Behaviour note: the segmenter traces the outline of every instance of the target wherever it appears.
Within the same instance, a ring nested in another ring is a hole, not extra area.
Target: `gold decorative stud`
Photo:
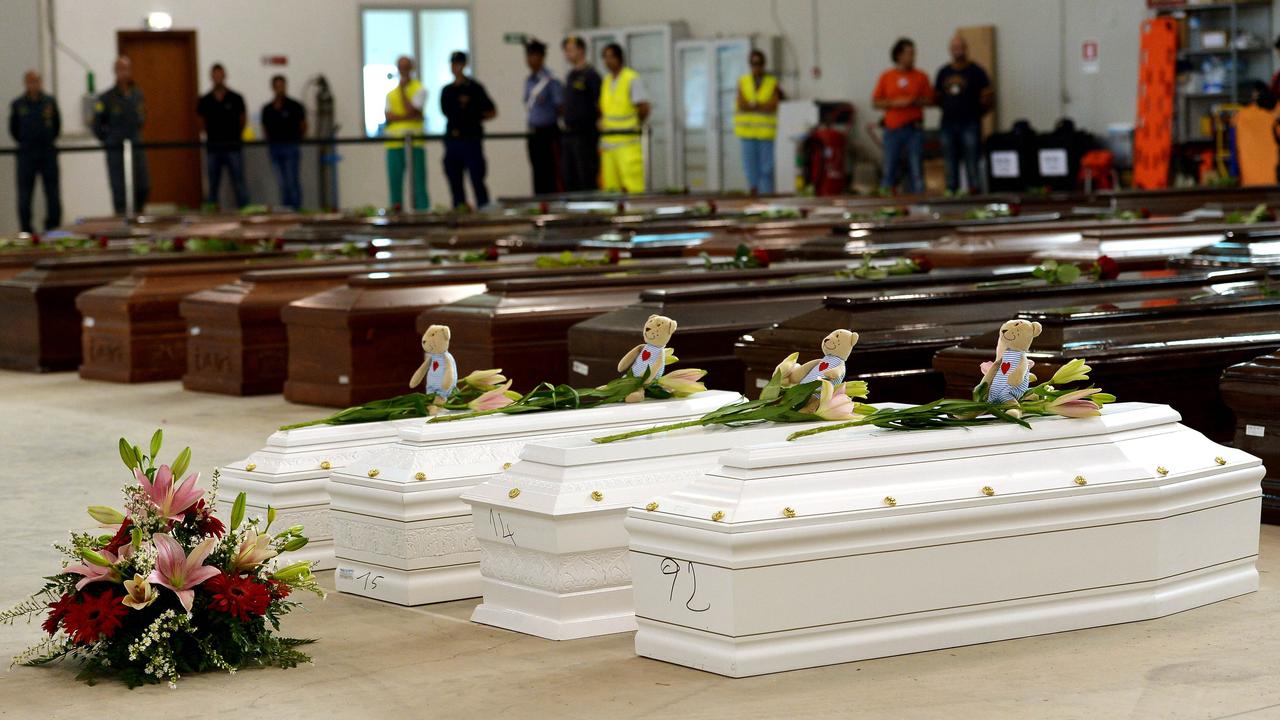
[[[1085,477],[1081,475],[1077,475],[1074,479],[1074,483],[1082,486],[1087,484],[1087,481]]]
[[[320,462],[320,468],[324,470],[330,470],[332,466],[329,460],[325,460]]]
[[[992,496],[995,494],[995,490],[990,486],[983,486],[981,489],[982,494],[986,496]]]
[[[248,463],[245,467],[246,471],[253,472],[256,468],[256,464],[254,463]]]
[[[427,476],[426,476],[425,472],[417,472],[414,477],[418,481],[422,481],[426,480]]]
[[[1216,464],[1221,466],[1226,464],[1226,460],[1222,456],[1218,456],[1214,458]]]
[[[796,517],[796,512],[793,508],[789,507],[784,507],[782,511],[783,516],[787,518],[792,518]]]
[[[591,492],[590,496],[593,501],[599,502],[603,500],[603,493],[597,490]]]
[[[650,512],[658,510],[659,504],[656,502],[650,502],[645,506],[645,510]]]
[[[380,471],[375,468],[371,469],[367,472],[368,477],[372,478],[376,478],[379,474]]]
[[[512,463],[508,462],[504,463],[502,467],[504,471],[508,470],[512,467]]]
[[[513,488],[509,490],[508,495],[509,498],[514,499],[518,497],[521,492],[519,488]]]
[[[712,520],[717,522],[721,521],[724,517],[724,511],[717,510],[710,516]]]
[[[892,496],[886,496],[883,500],[884,505],[891,507],[896,506],[897,502],[896,498]]]
[[[1169,472],[1167,468],[1163,466],[1159,466],[1155,469],[1160,476],[1167,476]]]

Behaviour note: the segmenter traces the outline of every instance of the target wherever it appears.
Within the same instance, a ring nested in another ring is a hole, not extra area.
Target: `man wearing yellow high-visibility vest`
[[[624,64],[623,49],[616,43],[611,43],[602,50],[602,57],[608,72],[602,83],[600,94],[601,126],[601,188],[606,191],[644,192],[645,187],[645,167],[639,131],[650,113],[650,104],[646,89],[638,73]],[[619,134],[625,130],[632,134]]]
[[[740,138],[744,170],[749,190],[754,194],[772,194],[774,190],[774,145],[777,123],[777,107],[782,96],[775,76],[765,73],[765,54],[757,49],[750,52],[750,72],[739,78],[735,118],[735,134]]]
[[[407,135],[424,134],[424,117],[423,112],[428,94],[420,81],[413,77],[414,64],[411,58],[402,55],[397,61],[399,84],[386,95],[384,136],[390,138],[402,138]],[[403,186],[406,161],[403,140],[389,140],[385,145],[391,206],[398,208],[403,208]],[[414,140],[412,149],[413,209],[424,210],[430,206],[426,186],[424,140]]]

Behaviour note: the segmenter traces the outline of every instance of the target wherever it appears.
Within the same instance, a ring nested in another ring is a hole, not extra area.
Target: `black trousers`
[[[116,215],[124,215],[126,211],[126,196],[123,145],[118,143],[114,145],[107,144],[106,153],[106,161],[114,211]],[[132,152],[133,186],[133,211],[141,214],[149,196],[150,184],[146,152],[136,146],[136,140]]]
[[[62,212],[60,196],[59,169],[56,147],[34,149],[20,149],[17,155],[17,183],[18,207],[21,231],[30,233],[34,232],[32,217],[32,202],[36,176],[41,176],[46,208],[44,231],[60,226]]]
[[[444,142],[445,150],[443,161],[444,169],[448,179],[453,207],[467,205],[464,184],[464,171],[470,176],[476,202],[476,209],[489,205],[489,195],[485,181],[487,173],[487,166],[483,151],[483,141],[479,138],[446,138]]]
[[[599,171],[599,134],[591,132],[586,133],[565,133],[561,138],[563,162],[562,167],[565,191],[592,191],[598,189]]]
[[[527,141],[528,155],[532,170],[533,189],[536,195],[556,193],[561,191],[560,165],[560,128],[553,126],[529,129],[531,134]]]

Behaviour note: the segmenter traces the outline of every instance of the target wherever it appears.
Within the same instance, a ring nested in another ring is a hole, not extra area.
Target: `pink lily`
[[[158,534],[151,538],[157,552],[154,571],[148,577],[149,581],[167,588],[173,591],[186,611],[191,612],[194,596],[194,588],[211,578],[220,574],[220,570],[214,567],[203,565],[205,559],[215,547],[216,538],[211,537],[207,538],[194,548],[189,555],[185,554],[181,544],[170,535]]]
[[[512,383],[510,381],[492,390],[487,391],[468,403],[468,408],[474,411],[483,411],[500,409],[509,405],[515,400],[520,398],[519,394],[509,390]]]
[[[171,470],[168,465],[162,465],[156,472],[154,482],[148,479],[145,473],[140,470],[135,470],[135,476],[146,492],[148,499],[158,510],[162,517],[177,522],[181,521],[186,510],[203,497],[203,492],[195,487],[200,476],[194,473],[188,476],[181,486],[175,487]]]
[[[844,382],[835,387],[828,381],[822,379],[820,394],[817,407],[813,412],[817,416],[825,420],[839,421],[848,420],[854,417],[856,403],[848,396]]]
[[[488,369],[486,370],[477,370],[472,372],[467,376],[463,378],[459,384],[466,384],[483,391],[493,390],[506,381],[506,377],[502,373],[502,369]]]
[[[1100,415],[1100,408],[1098,404],[1087,398],[1101,390],[1097,388],[1087,388],[1067,393],[1052,400],[1045,406],[1049,411],[1065,417],[1078,418]]]
[[[665,374],[658,379],[658,384],[678,397],[682,397],[705,391],[706,387],[700,380],[706,375],[706,371],[694,368],[685,368]]]
[[[279,553],[270,546],[271,536],[264,534],[259,534],[251,529],[246,532],[233,557],[231,563],[233,572],[254,569]]]
[[[110,564],[105,566],[86,561],[66,567],[64,573],[78,574],[84,577],[75,585],[77,592],[89,584],[100,581],[113,582],[120,582],[121,576],[115,565],[129,558],[132,554],[132,545],[126,544],[121,547],[118,555],[106,550],[99,550],[96,554]]]

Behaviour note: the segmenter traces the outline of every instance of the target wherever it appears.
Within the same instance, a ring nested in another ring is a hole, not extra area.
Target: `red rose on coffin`
[[[615,265],[620,263],[621,253],[618,248],[610,248],[607,253],[607,264]]]
[[[285,245],[285,239],[282,237],[275,237],[272,241],[273,248],[278,251],[283,249]]]
[[[760,267],[769,267],[771,260],[770,252],[764,248],[754,248],[751,252],[752,257]]]
[[[173,247],[175,251],[182,251],[185,249],[186,239],[183,237],[174,237],[173,240]]]
[[[934,266],[930,258],[924,255],[909,256],[909,259],[915,265],[918,272],[923,273],[927,273],[931,271]]]
[[[71,604],[62,620],[63,626],[74,642],[81,645],[90,645],[102,638],[110,638],[121,625],[124,617],[129,611],[112,588],[97,594],[81,593],[80,602]]]
[[[1095,264],[1097,269],[1099,279],[1113,279],[1117,278],[1120,272],[1120,268],[1117,262],[1108,256],[1103,255],[1098,258]]]
[[[247,621],[265,614],[271,599],[268,587],[247,577],[230,576],[222,572],[204,583],[204,589],[210,593],[209,608],[236,617],[242,621]]]
[[[99,236],[97,240],[98,247],[104,249],[109,246],[109,238],[106,236]]]
[[[485,249],[485,260],[490,261],[495,261],[499,259],[499,249],[495,246],[491,246]]]

